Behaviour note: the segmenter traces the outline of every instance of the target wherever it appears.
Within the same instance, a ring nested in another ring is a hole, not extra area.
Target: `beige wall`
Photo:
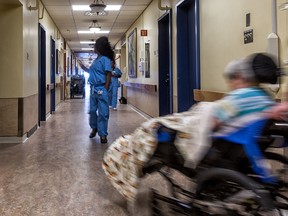
[[[133,25],[129,29],[126,33],[126,42],[127,38],[133,29],[137,28],[137,78],[130,78],[129,76],[125,77],[127,82],[154,85],[158,85],[158,22],[158,18],[165,12],[158,10],[158,0],[154,0],[148,7],[145,11]],[[142,90],[130,87],[127,87],[127,96],[128,102],[144,112],[149,115],[154,117],[159,115],[159,111],[158,92],[151,93],[150,91]],[[145,74],[140,71],[139,66],[140,58],[145,58],[145,43],[150,43],[150,78],[145,78]],[[148,32],[148,36],[144,37],[141,37],[140,32],[141,29],[146,29]],[[128,51],[127,44],[126,46],[126,57]],[[126,58],[126,67],[128,64],[128,58]],[[117,46],[121,48],[121,44],[117,44]],[[125,71],[124,67],[122,68]],[[146,105],[149,104],[149,106]]]
[[[12,5],[0,4],[0,28],[4,31],[5,29],[5,34],[0,34],[0,39],[1,43],[0,50],[0,98],[15,98],[23,96],[23,25],[22,27],[23,19],[23,13],[22,6],[16,5]],[[17,64],[14,63],[17,62]]]
[[[255,1],[245,0],[240,1],[234,0],[219,0],[215,1],[203,0],[200,2],[201,14],[200,12],[201,33],[200,31],[201,41],[200,49],[201,57],[201,88],[205,90],[222,91],[229,91],[223,78],[222,73],[227,63],[233,59],[243,57],[256,52],[268,52],[268,37],[272,31],[272,0],[253,0]],[[279,61],[282,67],[283,65],[283,61],[286,57],[287,42],[286,23],[286,11],[281,11],[278,9],[280,4],[284,3],[286,1],[280,0],[276,1],[277,29],[276,33],[279,38]],[[244,44],[243,39],[243,32],[248,29],[253,29],[254,37],[254,43]],[[251,23],[250,27],[245,27],[245,17],[247,13],[251,13]],[[282,97],[280,93],[277,97]],[[269,85],[267,88],[271,89]]]
[[[38,11],[32,10],[28,10],[26,6],[23,6],[23,31],[22,35],[23,41],[23,52],[22,56],[23,60],[23,97],[25,97],[33,95],[38,94]],[[37,100],[35,105],[35,106],[39,106]]]
[[[272,30],[272,0],[218,0],[214,1],[208,0],[199,0],[200,16],[200,63],[201,89],[214,91],[227,92],[228,88],[222,74],[227,63],[233,59],[243,57],[256,52],[268,52],[268,37]],[[132,78],[127,79],[129,82],[151,84],[158,85],[158,56],[152,55],[158,48],[157,37],[158,39],[157,24],[157,19],[165,12],[158,10],[158,0],[154,0],[143,14],[126,33],[126,39],[129,34],[134,28],[141,29],[141,28],[148,29],[148,37],[142,39],[138,30],[137,62],[139,62],[139,58],[143,56],[144,45],[149,39],[151,46],[151,78],[146,80],[138,70],[136,79]],[[154,116],[158,111],[158,95],[151,95],[147,92],[144,92],[128,87],[128,102],[150,115]],[[276,33],[279,38],[279,61],[282,67],[284,66],[283,61],[288,60],[287,41],[288,27],[287,29],[288,18],[287,11],[280,11],[278,6],[285,2],[285,0],[276,0],[277,29]],[[173,62],[173,102],[174,111],[177,112],[177,28],[176,24],[177,20],[177,5],[183,0],[175,1],[162,1],[162,6],[172,6]],[[243,32],[248,29],[253,29],[254,37],[254,43],[244,44],[244,39]],[[284,77],[284,83],[277,97],[282,98],[287,91],[288,87],[287,81]],[[151,108],[144,105],[144,101],[156,102],[153,106],[154,111],[152,114],[147,110]],[[246,14],[251,13],[251,22],[249,27],[246,27]],[[266,87],[272,89],[270,85]]]
[[[284,62],[287,62],[288,58],[288,26],[287,28],[288,22],[288,10],[284,11],[277,10],[277,30],[280,36],[280,61],[281,67],[285,68],[286,71],[287,69],[287,64]],[[282,99],[283,100],[288,100],[288,81],[287,76],[286,76],[282,78],[281,83],[282,81],[281,90],[278,97]],[[277,7],[286,2],[285,0],[278,0],[277,3]]]
[[[41,2],[39,8],[41,12],[40,14],[41,20],[40,18],[39,22],[43,27],[46,33],[46,86],[51,83],[51,78],[50,74],[51,68],[50,64],[51,60],[50,48],[51,46],[51,36],[55,43],[55,48],[59,50],[60,52],[59,58],[60,64],[60,74],[56,74],[55,79],[55,84],[60,82],[60,78],[61,76],[65,76],[64,72],[64,63],[63,59],[64,53],[64,40],[62,36],[50,16],[44,8],[44,13],[42,15],[42,10],[43,6]],[[50,111],[50,90],[46,90],[46,112],[49,113]],[[57,106],[61,101],[61,99],[57,93],[57,89],[56,92],[56,100],[55,102]],[[68,46],[67,48],[67,52],[69,56],[69,54],[70,50]],[[62,87],[64,86],[60,87],[58,88],[64,88]],[[57,64],[56,67],[58,67]]]
[[[38,15],[41,17],[41,12],[38,14],[38,10],[29,10],[26,0],[9,1],[10,4],[0,3],[0,28],[5,30],[5,34],[0,35],[1,44],[0,49],[0,128],[0,137],[21,137],[37,128],[38,120]],[[42,24],[46,31],[47,44],[46,63],[46,74],[47,84],[50,83],[50,34],[55,40],[57,49],[62,50],[60,58],[63,57],[63,47],[64,41],[47,12],[43,16]],[[61,91],[61,85],[56,92],[56,105],[60,103],[61,99],[60,95]],[[56,83],[60,83],[60,76],[63,76],[63,61],[61,61],[61,74],[56,75]],[[50,90],[47,93],[47,112],[50,112]],[[40,9],[42,12],[42,6],[40,3]]]
[[[223,70],[228,62],[236,58],[240,58],[254,52],[263,52],[267,51],[267,38],[272,29],[271,18],[271,0],[244,0],[240,1],[236,0],[219,0],[215,1],[203,0],[200,3],[200,18],[201,28],[200,32],[201,74],[201,88],[207,90],[226,91],[227,87],[222,75]],[[244,45],[243,32],[248,29],[253,29],[254,37],[253,43],[245,44]],[[251,14],[251,27],[245,27],[246,21],[245,21],[247,12]]]

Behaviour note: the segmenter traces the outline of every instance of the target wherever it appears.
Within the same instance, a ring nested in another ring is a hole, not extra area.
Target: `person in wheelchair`
[[[285,118],[288,108],[287,101],[281,104],[277,104],[271,95],[267,91],[260,87],[261,80],[263,82],[263,77],[255,72],[253,68],[256,60],[257,62],[259,71],[262,65],[262,70],[270,70],[272,78],[264,81],[265,82],[275,83],[277,79],[273,78],[277,68],[276,65],[271,57],[265,54],[254,54],[243,59],[230,61],[225,70],[224,75],[231,90],[224,98],[215,102],[213,113],[213,125],[214,130],[213,137],[213,146],[204,161],[209,164],[216,164],[220,167],[231,168],[244,173],[253,172],[263,177],[262,181],[271,183],[275,181],[274,177],[271,177],[269,173],[269,165],[264,163],[264,157],[261,151],[269,146],[260,146],[255,137],[260,136],[269,119],[275,119],[280,120]],[[252,166],[253,170],[249,170]]]
[[[243,162],[240,154],[249,152],[248,160],[256,164],[256,170],[260,175],[264,174],[264,180],[273,181],[262,162],[261,158],[257,157],[262,155],[255,141],[251,149],[249,146],[251,140],[247,139],[245,143],[239,143],[239,147],[243,147],[243,151],[238,151],[235,144],[239,140],[244,139],[236,133],[241,128],[245,128],[253,122],[261,130],[264,123],[260,120],[272,118],[282,118],[282,114],[288,110],[287,104],[282,103],[280,108],[272,97],[263,89],[258,85],[262,82],[276,83],[277,79],[277,68],[272,58],[266,54],[259,53],[249,56],[246,58],[232,61],[227,66],[224,74],[227,80],[231,90],[223,99],[215,102],[202,102],[193,106],[189,111],[151,119],[144,123],[131,134],[122,136],[109,146],[104,155],[102,167],[115,188],[126,198],[130,201],[134,200],[139,184],[139,179],[146,173],[142,171],[149,162],[155,157],[159,157],[164,162],[179,170],[183,167],[187,168],[188,172],[192,172],[197,169],[197,166],[207,159],[209,159],[211,164],[217,165],[213,159],[215,155],[208,155],[212,147],[216,146],[216,151],[220,152],[220,158],[224,159],[222,164],[228,165],[225,160],[232,166],[238,168],[238,164]],[[237,136],[232,136],[233,140],[226,139],[228,134],[233,134],[235,131]],[[211,142],[215,139],[219,141],[219,145],[215,142]],[[230,144],[223,145],[223,140]],[[174,146],[167,148],[167,144]],[[234,150],[233,154],[230,150]],[[261,123],[259,127],[258,122]]]

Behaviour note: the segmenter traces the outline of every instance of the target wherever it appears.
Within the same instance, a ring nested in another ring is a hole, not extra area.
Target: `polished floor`
[[[146,120],[145,116],[137,112],[130,105],[119,105],[118,110],[110,112],[108,144],[101,144],[98,136],[92,139],[89,138],[90,129],[88,123],[88,114],[89,96],[84,99],[77,99],[67,100],[61,103],[54,114],[50,116],[26,142],[21,144],[0,144],[0,216],[101,216],[121,216],[128,215],[126,203],[125,199],[116,191],[107,179],[101,166],[102,158],[107,146],[113,142],[119,136],[130,133],[144,121]]]

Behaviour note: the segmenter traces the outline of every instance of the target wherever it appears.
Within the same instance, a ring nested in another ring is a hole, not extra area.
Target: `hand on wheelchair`
[[[274,106],[270,109],[266,111],[267,117],[271,119],[282,121],[288,121],[288,102],[286,101],[287,102],[282,102]]]

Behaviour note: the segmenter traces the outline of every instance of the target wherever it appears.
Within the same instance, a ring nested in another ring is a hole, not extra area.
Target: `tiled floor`
[[[110,111],[108,144],[101,144],[98,136],[92,139],[89,138],[90,128],[88,122],[88,113],[89,98],[84,99],[78,99],[68,100],[62,103],[51,117],[46,122],[42,123],[40,128],[23,144],[0,144],[0,216],[63,216],[121,216],[128,215],[125,200],[113,187],[108,180],[101,167],[102,157],[108,145],[112,143],[119,136],[130,133],[146,119],[141,115],[136,112],[128,105],[119,105],[118,111]]]
[[[103,155],[108,146],[118,137],[132,132],[147,118],[142,114],[138,113],[130,105],[119,105],[118,110],[110,112],[108,144],[101,144],[98,136],[92,139],[89,138],[90,128],[88,122],[88,110],[89,100],[88,96],[84,99],[74,99],[63,102],[56,111],[46,122],[42,123],[40,128],[23,144],[0,144],[0,216],[128,216],[127,204],[124,198],[113,187],[102,169],[101,164]],[[142,199],[138,199],[137,208],[135,216],[149,216],[148,199],[149,192],[147,188],[152,187],[164,194],[168,192],[167,184],[159,174],[145,176],[142,182]],[[190,188],[191,183],[179,173],[175,173],[175,180]]]

